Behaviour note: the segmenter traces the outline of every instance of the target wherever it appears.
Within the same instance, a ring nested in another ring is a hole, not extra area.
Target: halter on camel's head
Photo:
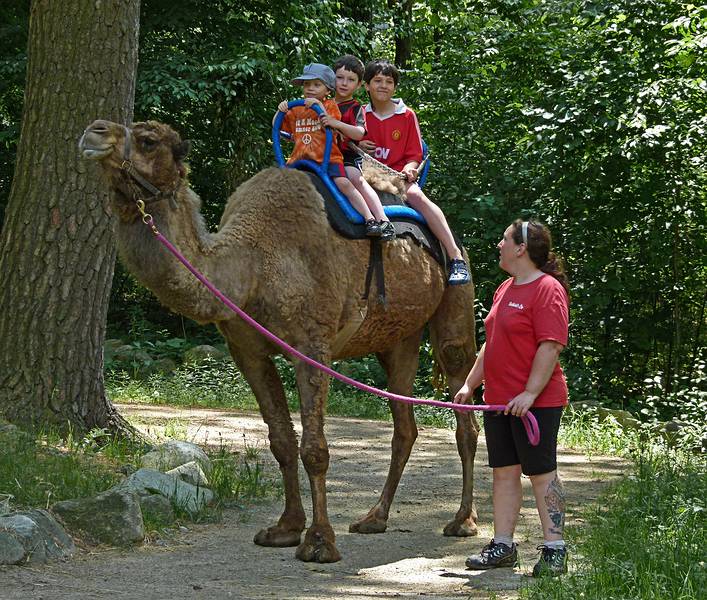
[[[155,122],[137,123],[130,127],[108,121],[96,120],[85,129],[78,146],[86,159],[102,160],[117,151],[117,143],[110,145],[109,151],[106,144],[101,142],[103,137],[115,129],[121,129],[124,137],[122,154],[119,158],[120,169],[134,202],[144,205],[151,204],[166,198],[172,208],[176,208],[176,195],[182,182],[186,178],[187,168],[182,161],[189,152],[190,144],[189,140],[182,141],[178,134],[171,129]],[[177,171],[174,185],[165,189],[159,187],[138,172],[133,162],[133,130],[137,127],[142,127],[157,134],[159,139],[145,138],[142,142],[146,147],[145,151],[149,152],[149,146],[156,147],[165,140],[159,135],[166,129],[175,139],[168,142]]]

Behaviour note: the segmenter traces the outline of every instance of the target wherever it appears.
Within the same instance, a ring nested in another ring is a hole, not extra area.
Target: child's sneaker
[[[373,219],[371,219],[365,222],[366,237],[380,237],[382,234],[381,226],[378,222]]]
[[[448,279],[448,283],[450,286],[457,285],[461,285],[469,283],[471,279],[468,267],[466,263],[463,259],[453,259],[450,264],[450,274]]]
[[[493,539],[481,550],[480,554],[469,556],[465,563],[467,567],[472,570],[483,570],[504,567],[514,567],[518,565],[517,545],[514,543],[510,546],[503,543],[496,543]]]
[[[533,577],[552,576],[558,576],[567,572],[567,551],[566,547],[556,548],[551,548],[544,545],[541,545],[536,548],[543,551],[540,558],[534,567],[532,573]]]
[[[395,239],[396,235],[395,229],[393,225],[390,221],[380,221],[381,233],[381,240],[384,241]]]

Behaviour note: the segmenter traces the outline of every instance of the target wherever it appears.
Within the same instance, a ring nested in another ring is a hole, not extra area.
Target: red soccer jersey
[[[400,172],[406,164],[414,161],[419,164],[422,160],[423,153],[421,133],[415,113],[410,109],[399,99],[395,99],[396,108],[394,113],[381,118],[373,109],[371,103],[365,106],[367,133],[366,138],[376,143],[374,158]]]
[[[341,121],[346,124],[356,127],[362,127],[365,135],[366,125],[365,112],[362,105],[355,99],[352,99],[337,103],[339,109],[341,113]],[[339,147],[342,153],[345,157],[349,156],[354,157],[358,155],[350,149],[348,145],[351,140],[340,133]]]
[[[488,404],[506,404],[514,397],[524,391],[538,346],[541,342],[551,340],[567,346],[568,337],[569,300],[566,291],[556,279],[549,275],[543,275],[535,281],[521,285],[514,285],[514,279],[510,278],[501,284],[495,293],[492,307],[485,320],[486,334],[486,344],[484,354],[484,401]],[[546,386],[534,402],[533,407],[554,407],[565,406],[568,402],[568,391],[565,378],[558,361]]]

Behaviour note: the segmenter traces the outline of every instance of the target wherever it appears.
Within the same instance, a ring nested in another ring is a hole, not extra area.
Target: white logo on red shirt
[[[524,305],[522,303],[518,303],[511,301],[509,301],[508,306],[514,308],[518,308],[516,309],[522,310],[524,309]]]
[[[376,147],[374,155],[376,159],[381,159],[385,160],[387,159],[390,152],[390,149],[386,148]]]
[[[312,142],[312,138],[311,135],[307,134],[306,134],[302,136],[302,140],[303,144],[308,145]]]

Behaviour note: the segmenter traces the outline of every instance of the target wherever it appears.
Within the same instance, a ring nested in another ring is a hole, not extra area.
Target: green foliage
[[[29,16],[29,2],[23,1],[0,5],[0,229],[2,226],[5,208],[9,195],[9,191],[14,167],[17,144],[19,137],[24,91],[24,83],[27,58],[26,53]]]
[[[694,385],[690,375],[705,340],[704,324],[707,272],[704,265],[707,213],[705,177],[705,59],[696,51],[705,36],[705,8],[660,0],[632,2],[473,2],[475,9],[462,14],[450,10],[443,35],[434,37],[434,26],[419,38],[420,54],[432,67],[408,75],[401,92],[420,108],[421,123],[435,160],[429,188],[461,230],[471,255],[481,302],[488,308],[493,290],[502,278],[492,249],[507,224],[518,216],[537,216],[552,226],[558,248],[569,264],[573,294],[571,344],[564,357],[573,399],[608,399],[614,404],[636,408],[647,391],[645,381],[660,374],[664,398],[681,385]]]
[[[620,599],[655,600],[671,599],[692,600],[703,597],[707,578],[704,549],[707,544],[707,476],[702,458],[668,451],[664,448],[656,453],[643,453],[637,458],[633,475],[626,478],[601,499],[598,505],[585,511],[586,526],[572,531],[573,568],[569,575],[553,580],[544,580],[522,591],[521,597],[528,599],[551,599],[582,598],[588,600]]]
[[[198,364],[182,365],[171,375],[153,374],[145,380],[132,379],[129,374],[122,371],[108,373],[106,377],[106,392],[114,402],[122,402],[160,404],[167,404],[179,406],[235,408],[247,410],[257,410],[257,405],[250,389],[240,373],[232,362],[221,363],[211,360]]]

